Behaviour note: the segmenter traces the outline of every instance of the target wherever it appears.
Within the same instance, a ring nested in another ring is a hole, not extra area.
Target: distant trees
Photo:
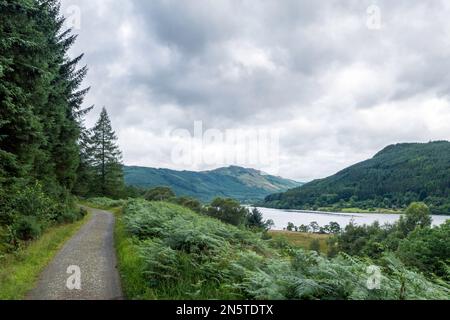
[[[310,225],[305,225],[303,224],[299,226],[295,226],[293,222],[289,222],[287,227],[286,230],[290,231],[294,231],[304,233],[309,233],[330,234],[337,234],[341,232],[341,228],[339,224],[336,222],[331,222],[328,224],[322,227],[315,221],[314,221],[309,224]]]
[[[424,272],[431,272],[445,279],[450,279],[448,273],[449,267],[450,247],[448,243],[448,237],[450,233],[450,221],[438,227],[431,228],[431,218],[429,209],[424,203],[412,203],[405,212],[399,221],[393,224],[388,224],[381,226],[377,221],[371,225],[358,226],[353,224],[347,225],[344,230],[333,238],[330,242],[329,247],[333,248],[333,255],[336,251],[358,256],[366,256],[376,259],[380,258],[388,252],[393,252],[406,265],[415,267]]]
[[[145,193],[144,198],[149,201],[168,201],[176,197],[175,193],[168,187],[158,187],[150,189]]]

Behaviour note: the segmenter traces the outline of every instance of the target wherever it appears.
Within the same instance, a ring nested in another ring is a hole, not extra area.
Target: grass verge
[[[26,295],[35,285],[40,274],[65,243],[69,239],[78,231],[83,224],[89,220],[91,215],[89,214],[81,220],[74,223],[61,225],[49,228],[40,238],[32,242],[25,248],[17,252],[5,255],[0,260],[0,300],[17,300],[24,299]]]
[[[292,245],[306,250],[310,249],[312,241],[319,240],[320,246],[320,252],[326,254],[327,252],[327,241],[330,237],[330,235],[318,234],[307,233],[284,231],[268,231],[269,235],[271,235],[274,239],[281,238],[285,239],[288,243]]]
[[[137,247],[134,243],[133,239],[126,232],[122,214],[122,208],[115,208],[109,210],[115,214],[115,230],[114,235],[116,252],[117,256],[119,272],[121,279],[122,288],[124,296],[128,299],[145,300],[154,300],[156,298],[149,289],[143,276],[144,270],[144,263],[140,256],[137,253]]]

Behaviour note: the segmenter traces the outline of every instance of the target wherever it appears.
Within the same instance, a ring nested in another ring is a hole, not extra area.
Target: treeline
[[[442,279],[446,281],[450,281],[450,266],[448,258],[450,257],[450,246],[448,239],[450,232],[450,220],[439,226],[432,227],[432,219],[430,209],[423,203],[412,203],[397,222],[382,225],[377,221],[370,225],[358,225],[352,222],[342,229],[336,221],[322,227],[316,222],[312,222],[308,225],[295,226],[292,222],[288,223],[287,230],[304,233],[327,234],[331,235],[327,242],[328,256],[333,257],[340,253],[344,253],[352,256],[367,257],[376,261],[388,253],[394,256],[406,266],[425,273],[431,279]]]
[[[391,145],[380,152],[371,159],[352,166],[330,177],[314,181],[285,193],[275,194],[267,197],[263,205],[279,208],[316,209],[327,208],[337,211],[346,208],[358,208],[374,211],[379,208],[398,209],[403,210],[410,204],[417,201],[426,203],[433,214],[450,214],[450,141],[438,141],[422,144],[418,143]]]
[[[114,141],[113,137],[108,135],[109,129],[103,112],[98,126],[91,132],[84,129],[83,118],[92,108],[83,108],[83,100],[89,89],[80,87],[88,67],[80,65],[83,55],[70,59],[67,53],[77,37],[64,28],[64,19],[60,14],[60,3],[55,0],[13,0],[0,2],[0,218],[0,251],[16,249],[24,241],[38,237],[51,224],[74,221],[85,213],[75,209],[72,193],[92,193],[91,189],[83,190],[83,183],[95,180],[95,189],[108,195],[113,195],[109,185],[119,181],[118,151],[109,144],[102,144],[108,152],[102,152],[100,141]],[[98,173],[102,168],[104,173],[99,177]]]
[[[412,203],[397,223],[380,225],[377,221],[370,225],[361,225],[349,224],[344,229],[329,240],[329,256],[334,256],[340,252],[355,256],[368,257],[377,261],[388,253],[396,256],[404,265],[422,272],[432,279],[437,280],[441,279],[449,283],[450,279],[450,246],[449,242],[450,228],[450,220],[439,226],[432,227],[432,220],[429,208],[423,203]]]

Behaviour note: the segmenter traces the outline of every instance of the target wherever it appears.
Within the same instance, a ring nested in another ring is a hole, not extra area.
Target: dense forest
[[[411,203],[417,201],[423,201],[429,206],[432,213],[437,214],[450,214],[450,142],[444,141],[438,141],[423,144],[417,143],[408,143],[389,146],[377,154],[371,159],[347,168],[332,176],[324,179],[314,181],[286,192],[268,196],[263,205],[281,208],[315,209],[327,207],[331,207],[335,210],[358,207],[364,209],[384,208],[401,209],[405,208]]]
[[[128,167],[124,167],[125,182],[129,185],[144,188],[151,188],[161,186],[169,187],[179,196],[185,196],[194,197],[204,202],[212,201],[216,197],[229,197],[244,202],[261,201],[268,195],[277,192],[283,192],[301,185],[301,183],[275,176],[269,175],[257,170],[233,166],[221,168],[215,170],[199,172],[185,171],[177,171],[166,169],[161,169],[138,167]]]
[[[87,67],[80,65],[83,54],[70,59],[68,51],[76,39],[72,32],[63,28],[65,19],[60,15],[59,1],[15,0],[0,2],[2,17],[0,21],[0,235],[0,251],[13,250],[19,246],[21,241],[37,238],[47,227],[59,223],[73,221],[80,218],[82,213],[75,209],[73,193],[80,195],[100,194],[115,196],[123,182],[121,174],[120,153],[115,143],[115,138],[105,109],[96,125],[91,131],[84,127],[84,117],[92,108],[82,108],[83,100],[89,88],[82,88],[81,83],[87,72]]]

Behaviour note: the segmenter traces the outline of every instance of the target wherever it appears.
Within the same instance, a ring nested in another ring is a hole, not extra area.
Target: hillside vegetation
[[[268,196],[263,205],[281,208],[316,209],[322,207],[331,207],[335,210],[358,207],[363,209],[378,208],[405,208],[411,203],[417,201],[425,202],[434,214],[450,214],[450,142],[444,141],[439,141],[422,144],[416,143],[391,145],[377,154],[371,159],[349,167],[330,177],[314,181],[289,191]]]
[[[124,207],[118,225],[119,266],[128,298],[137,299],[318,299],[448,299],[450,291],[446,287],[427,280],[422,274],[409,270],[393,254],[386,254],[377,261],[381,271],[380,279],[381,283],[380,289],[372,290],[367,287],[368,276],[367,271],[374,262],[367,258],[350,257],[344,253],[330,259],[313,252],[292,247],[283,240],[264,240],[261,234],[232,226],[173,204],[162,202],[150,202],[143,200],[130,200]]]
[[[301,185],[301,183],[278,177],[265,174],[257,170],[233,166],[226,168],[221,168],[216,170],[200,172],[184,171],[177,171],[165,169],[159,169],[139,167],[124,167],[125,182],[129,185],[145,188],[149,188],[161,186],[169,187],[179,196],[185,196],[194,197],[204,202],[209,202],[217,197],[222,197],[231,198],[242,201],[249,201],[262,200],[266,196],[272,193],[278,192],[282,192]]]

